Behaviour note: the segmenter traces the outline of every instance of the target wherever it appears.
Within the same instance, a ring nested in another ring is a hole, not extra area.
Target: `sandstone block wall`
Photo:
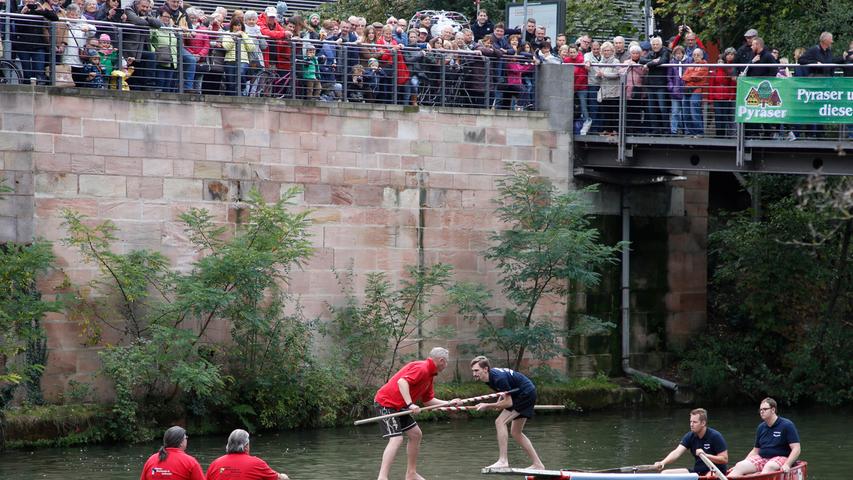
[[[354,268],[357,292],[367,272],[383,271],[398,280],[407,264],[445,262],[455,266],[455,279],[479,281],[498,293],[496,271],[482,256],[490,234],[500,227],[493,214],[493,201],[506,162],[529,162],[562,188],[571,188],[571,138],[548,113],[445,109],[438,110],[355,104],[318,105],[224,98],[202,99],[136,94],[117,96],[104,92],[47,90],[30,87],[7,87],[0,95],[0,173],[15,190],[0,203],[0,242],[27,242],[38,236],[53,241],[58,260],[57,270],[39,286],[44,294],[53,296],[66,278],[83,288],[99,275],[95,266],[83,263],[79,253],[58,243],[64,235],[59,212],[68,207],[97,220],[111,219],[119,228],[119,251],[144,248],[162,251],[176,268],[185,268],[194,260],[178,215],[191,207],[207,208],[217,221],[232,228],[241,217],[236,203],[255,187],[271,202],[295,185],[302,189],[294,208],[312,208],[314,255],[303,270],[293,272],[291,290],[298,295],[309,317],[328,318],[328,305],[344,302],[333,271]],[[704,323],[706,287],[707,177],[688,175],[688,180],[666,188],[630,190],[628,201],[639,221],[634,227],[649,232],[644,250],[662,258],[636,263],[636,298],[661,303],[660,309],[635,305],[636,324],[631,328],[635,352],[657,352],[682,343]],[[90,381],[99,367],[98,352],[102,346],[87,346],[78,319],[55,313],[45,319],[50,357],[42,383],[48,398],[55,398],[71,380]],[[580,339],[573,360],[556,359],[552,364],[573,374],[618,373],[618,334],[609,337]],[[580,291],[573,299],[575,309],[609,317],[618,314],[618,267],[614,278],[606,278],[596,297]],[[606,219],[619,212],[618,190],[605,188],[595,200],[608,240],[619,240],[618,224]],[[457,335],[448,346],[476,342],[475,328],[453,315],[444,315],[436,324],[456,327]],[[539,312],[569,323],[564,305],[546,301]],[[216,339],[227,337],[227,325],[217,325],[208,332]],[[106,329],[103,343],[122,340]],[[98,394],[109,395],[109,388],[99,381]]]
[[[49,295],[67,276],[75,285],[85,285],[99,274],[94,265],[82,263],[79,253],[58,243],[64,234],[60,217],[62,208],[72,208],[96,220],[111,219],[120,229],[119,250],[146,248],[162,251],[178,269],[194,259],[177,216],[190,207],[207,208],[217,221],[233,225],[237,214],[234,202],[256,187],[268,201],[275,201],[292,185],[303,189],[295,208],[313,208],[315,254],[304,270],[293,272],[291,292],[299,295],[307,316],[327,316],[327,304],[340,304],[343,298],[332,270],[352,267],[357,275],[382,269],[398,279],[405,266],[418,263],[418,210],[424,209],[423,247],[425,263],[446,262],[455,266],[456,278],[483,281],[496,290],[495,274],[480,254],[498,225],[492,213],[497,181],[508,161],[530,162],[565,188],[568,183],[569,136],[549,130],[545,114],[456,110],[407,112],[401,107],[382,107],[351,104],[328,106],[254,102],[246,99],[182,100],[167,96],[158,100],[133,94],[121,97],[84,91],[71,94],[27,88],[0,95],[0,138],[4,175],[17,181],[14,201],[1,210],[2,241],[25,241],[36,236],[53,241],[59,268],[41,287]],[[77,321],[57,313],[47,318],[49,357],[43,385],[49,397],[60,393],[70,379],[88,380],[98,367],[97,347],[86,347]],[[459,338],[450,344],[473,340],[475,328],[451,316],[440,320],[457,328]],[[227,326],[219,326],[211,335],[224,335]],[[559,304],[544,307],[561,316]],[[108,334],[104,341],[119,341]]]

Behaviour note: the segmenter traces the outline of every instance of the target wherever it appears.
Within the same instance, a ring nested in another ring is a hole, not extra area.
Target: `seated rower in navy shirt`
[[[481,403],[476,406],[477,411],[488,409],[502,410],[496,421],[499,456],[498,461],[486,468],[504,468],[509,467],[508,454],[508,441],[507,424],[511,422],[511,433],[513,437],[521,446],[533,463],[527,468],[536,469],[545,469],[529,439],[524,435],[523,430],[526,421],[533,416],[536,399],[536,390],[534,385],[527,377],[520,373],[507,368],[491,368],[488,359],[484,356],[477,356],[470,363],[474,379],[485,383],[494,390],[498,392],[514,391],[508,395],[501,396],[497,402],[491,403]]]
[[[788,472],[795,465],[801,451],[800,439],[795,425],[789,420],[777,415],[777,404],[775,400],[768,397],[760,403],[759,414],[762,420],[757,429],[754,447],[744,460],[736,464],[728,478],[735,478],[757,472],[766,473],[778,471]]]
[[[673,450],[662,460],[653,464],[660,470],[678,459],[685,451],[689,451],[695,458],[694,468],[688,469],[667,469],[664,473],[692,473],[703,474],[708,473],[710,469],[699,457],[701,451],[724,473],[727,469],[728,457],[727,446],[723,436],[717,431],[707,426],[708,417],[706,409],[698,408],[690,411],[690,432],[684,435],[678,446]]]

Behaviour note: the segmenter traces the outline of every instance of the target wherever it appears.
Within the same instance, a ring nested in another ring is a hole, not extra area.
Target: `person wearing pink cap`
[[[98,55],[100,58],[100,64],[104,71],[104,76],[110,76],[113,70],[119,65],[118,52],[112,45],[110,35],[104,33],[99,36],[99,43],[100,47],[98,50]]]

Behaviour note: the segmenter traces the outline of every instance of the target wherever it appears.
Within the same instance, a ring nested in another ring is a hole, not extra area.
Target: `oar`
[[[449,407],[440,407],[435,410],[439,411],[472,411],[476,409],[476,406],[451,406]],[[535,405],[534,408],[536,410],[543,410],[547,411],[554,410],[562,410],[566,408],[564,405]]]
[[[355,421],[353,425],[360,425],[395,417],[411,414],[412,412],[406,410],[393,413],[369,418]],[[472,397],[460,400],[460,403],[467,403],[497,397],[515,392],[519,390],[517,388],[508,391]],[[448,408],[443,404],[441,405],[437,405],[426,407],[420,409],[421,412],[426,411],[435,410],[441,408]]]
[[[704,452],[700,452],[699,457],[720,480],[728,480],[727,478],[711,460],[707,456]]]
[[[636,465],[632,466],[628,466],[612,468],[609,469],[595,470],[588,471],[588,473],[632,473],[653,472],[657,472],[658,468],[654,465]]]

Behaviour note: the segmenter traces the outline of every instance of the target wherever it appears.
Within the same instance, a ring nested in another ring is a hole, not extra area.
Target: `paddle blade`
[[[596,470],[590,471],[590,473],[650,473],[659,471],[655,465],[636,465],[632,466],[617,467],[608,469]]]

